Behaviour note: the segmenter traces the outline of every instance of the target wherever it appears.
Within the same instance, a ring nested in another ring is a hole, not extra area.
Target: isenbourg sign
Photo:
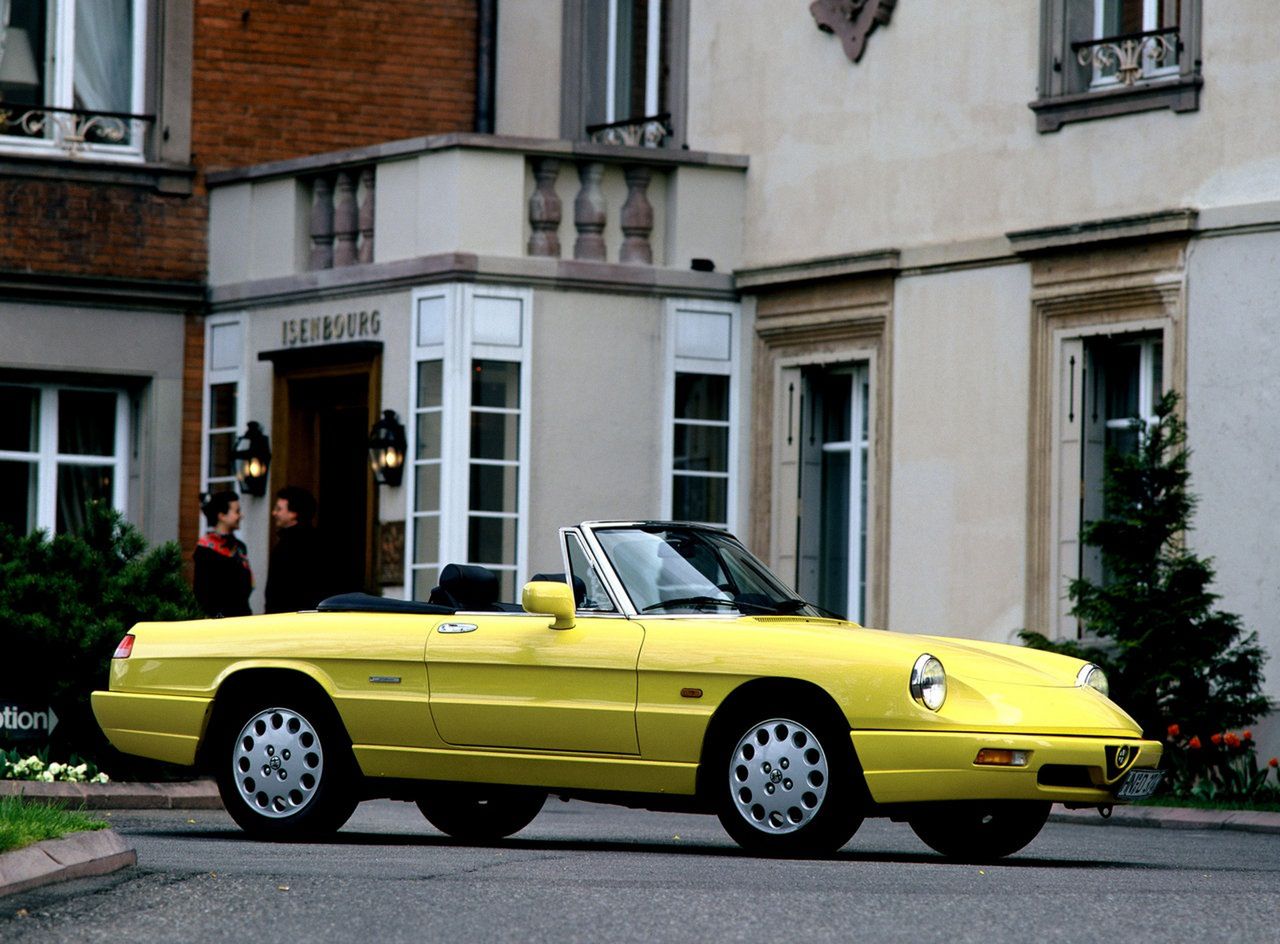
[[[52,707],[41,708],[14,702],[0,701],[0,740],[43,740],[49,737],[58,723],[58,719]]]

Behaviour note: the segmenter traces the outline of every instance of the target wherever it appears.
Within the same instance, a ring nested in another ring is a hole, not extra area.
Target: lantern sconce
[[[250,421],[245,433],[236,441],[234,449],[236,476],[243,494],[260,497],[266,493],[271,454],[268,436],[263,432],[258,422]]]
[[[385,410],[381,419],[376,422],[371,430],[368,445],[370,465],[376,484],[396,487],[402,484],[407,445],[405,428],[393,410]]]

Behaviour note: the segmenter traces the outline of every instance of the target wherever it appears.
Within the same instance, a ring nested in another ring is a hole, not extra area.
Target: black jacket
[[[193,554],[194,566],[194,590],[197,601],[208,617],[250,616],[249,597],[253,586],[252,575],[242,559],[221,554],[205,546],[197,546]],[[236,541],[242,553],[243,545]]]
[[[265,612],[270,613],[291,612],[313,608],[325,597],[329,595],[329,574],[319,535],[313,528],[301,524],[279,530],[277,542],[271,553],[265,595]]]

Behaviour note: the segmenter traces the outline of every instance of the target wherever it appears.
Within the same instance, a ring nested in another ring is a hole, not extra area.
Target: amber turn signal
[[[976,765],[1024,767],[1028,763],[1029,752],[1017,750],[982,748],[978,753],[974,761]]]

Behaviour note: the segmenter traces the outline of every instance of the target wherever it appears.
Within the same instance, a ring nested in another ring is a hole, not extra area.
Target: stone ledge
[[[0,781],[0,796],[20,796],[29,801],[80,807],[90,810],[134,809],[221,809],[222,805],[215,783],[207,778],[201,780],[166,783],[144,783],[116,782],[104,784],[64,783],[49,783],[10,780]]]

